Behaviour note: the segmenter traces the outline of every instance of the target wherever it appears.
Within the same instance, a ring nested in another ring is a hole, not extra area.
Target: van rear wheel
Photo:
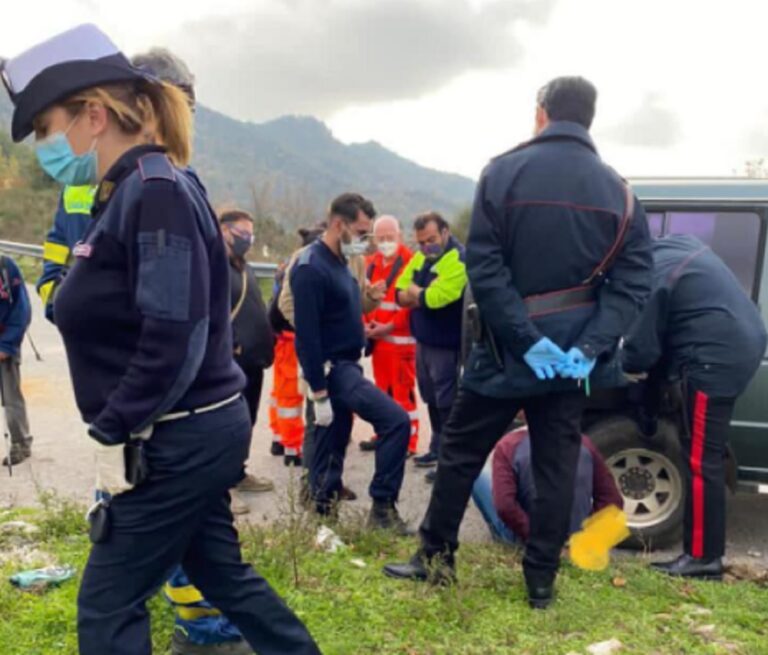
[[[621,546],[625,548],[650,550],[668,545],[680,538],[685,496],[684,478],[684,467],[678,431],[673,423],[660,420],[657,434],[651,438],[644,437],[633,420],[623,417],[614,417],[595,424],[586,432],[602,454],[624,500],[624,508],[632,535]]]

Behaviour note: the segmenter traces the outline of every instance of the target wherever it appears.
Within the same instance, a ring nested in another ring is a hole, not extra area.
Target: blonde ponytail
[[[83,104],[93,101],[101,102],[113,116],[121,130],[130,135],[142,134],[146,143],[157,143],[166,147],[169,158],[179,167],[186,167],[191,161],[193,133],[192,125],[193,121],[188,97],[182,90],[168,83],[143,81],[135,84],[117,84],[87,89],[66,100],[63,104],[74,114]]]
[[[164,82],[158,83],[149,83],[143,84],[142,92],[150,99],[155,121],[156,138],[167,148],[169,156],[177,166],[184,167],[189,164],[192,154],[193,130],[193,122],[192,115],[187,94],[177,87]]]

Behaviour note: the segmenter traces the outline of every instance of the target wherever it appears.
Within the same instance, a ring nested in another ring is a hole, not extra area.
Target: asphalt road
[[[48,489],[86,504],[90,500],[94,479],[91,444],[75,407],[64,350],[56,329],[45,321],[39,303],[32,289],[34,316],[30,332],[43,358],[42,362],[36,361],[28,342],[24,344],[23,383],[34,441],[32,458],[15,469],[11,479],[5,471],[0,471],[0,501],[20,506],[36,504],[40,493]],[[728,561],[740,561],[768,569],[768,496],[737,495],[728,499]],[[270,477],[276,482],[276,492],[245,496],[251,511],[246,520],[261,522],[274,519],[285,505],[290,474],[281,459],[268,455],[271,436],[267,423],[266,402],[271,381],[268,373],[260,419],[255,430],[248,470],[256,474]],[[360,499],[348,506],[364,511],[368,509],[367,488],[373,469],[373,455],[359,451],[356,443],[370,436],[370,427],[356,420],[345,473],[345,483],[359,493]],[[423,475],[409,461],[400,505],[401,513],[415,524],[420,520],[428,502],[430,486],[424,483]],[[470,504],[462,528],[461,539],[467,541],[488,541],[488,533],[476,509]],[[426,411],[422,406],[421,440],[426,445],[429,435]]]

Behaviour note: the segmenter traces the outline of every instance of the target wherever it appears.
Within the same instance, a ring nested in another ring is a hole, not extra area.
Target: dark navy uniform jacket
[[[653,245],[654,269],[653,294],[626,340],[624,351],[624,369],[635,374],[656,369],[670,381],[680,380],[683,373],[695,383],[697,388],[714,397],[734,398],[742,393],[758,368],[766,349],[766,330],[758,310],[728,266],[701,241],[691,235],[675,235],[656,240]]]
[[[163,414],[202,407],[231,397],[244,387],[244,376],[233,360],[229,293],[229,266],[223,239],[202,187],[194,176],[173,166],[159,146],[141,146],[128,151],[114,164],[101,183],[93,209],[94,220],[82,243],[74,249],[75,262],[56,296],[54,310],[67,353],[77,403],[85,421],[91,424],[90,434],[104,443],[119,443],[148,427]]]
[[[545,335],[566,351],[577,346],[590,358],[600,358],[593,374],[593,386],[605,386],[620,378],[613,358],[621,336],[628,330],[650,292],[651,274],[650,238],[645,213],[639,202],[635,201],[633,218],[618,256],[600,284],[596,302],[581,304],[567,311],[530,318],[523,300],[528,296],[568,289],[582,284],[598,266],[614,244],[626,204],[625,186],[619,175],[602,162],[587,130],[573,122],[555,122],[530,142],[491,161],[478,183],[467,245],[468,277],[482,318],[498,344],[501,366],[497,364],[487,345],[474,345],[466,364],[463,385],[476,393],[494,397],[516,397],[577,388],[574,380],[538,381],[522,359],[525,352]]]
[[[303,250],[291,272],[290,283],[294,297],[295,315],[296,351],[304,375],[312,391],[319,392],[327,388],[324,364],[342,361],[359,362],[365,343],[362,303],[359,284],[350,271],[346,261],[332,252],[322,240],[318,240]]]

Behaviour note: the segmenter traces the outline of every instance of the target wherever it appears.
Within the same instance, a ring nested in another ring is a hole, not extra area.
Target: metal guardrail
[[[0,251],[4,252],[11,255],[28,256],[38,258],[43,258],[43,247],[38,245],[26,244],[0,240]]]
[[[0,252],[4,252],[10,255],[21,256],[27,256],[37,258],[43,258],[43,247],[39,245],[29,244],[0,240]],[[272,279],[276,273],[278,265],[270,262],[249,262],[249,266],[253,271],[256,277],[262,279]]]
[[[253,271],[256,277],[260,279],[273,279],[278,269],[278,264],[267,262],[249,262],[249,266]]]

